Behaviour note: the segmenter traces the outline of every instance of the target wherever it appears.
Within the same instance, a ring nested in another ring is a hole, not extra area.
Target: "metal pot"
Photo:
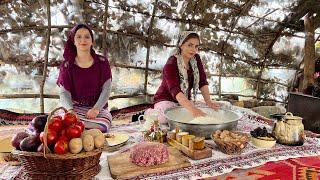
[[[274,126],[273,133],[279,143],[287,145],[302,145],[304,142],[305,137],[304,132],[304,126],[302,122],[302,118],[297,116],[293,116],[292,112],[287,112],[282,118],[282,119],[277,121]]]
[[[230,110],[222,109],[215,111],[210,108],[204,107],[198,107],[210,116],[220,120],[225,123],[209,122],[201,122],[196,123],[192,122],[194,118],[188,110],[180,106],[177,107],[169,108],[164,113],[168,122],[170,130],[176,129],[174,127],[179,127],[183,131],[189,132],[191,134],[204,137],[209,140],[211,134],[217,130],[232,130],[237,126],[238,120],[243,116],[240,114]]]

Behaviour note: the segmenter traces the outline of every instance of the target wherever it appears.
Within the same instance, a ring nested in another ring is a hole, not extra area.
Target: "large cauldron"
[[[235,112],[230,110],[222,109],[215,111],[210,108],[204,107],[200,107],[201,110],[208,114],[208,115],[217,119],[220,121],[223,121],[223,123],[219,122],[208,122],[202,121],[194,122],[193,117],[189,111],[179,105],[178,107],[168,108],[164,113],[169,124],[170,130],[174,130],[177,125],[181,130],[186,131],[193,135],[205,137],[207,139],[209,139],[211,134],[212,133],[217,130],[230,130],[234,129],[237,125],[238,120],[242,117],[241,114]]]

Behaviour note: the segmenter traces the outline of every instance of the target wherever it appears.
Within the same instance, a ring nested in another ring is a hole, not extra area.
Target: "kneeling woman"
[[[111,86],[111,70],[107,58],[96,54],[92,47],[93,41],[93,34],[91,30],[87,25],[79,24],[72,29],[68,37],[63,54],[64,60],[61,64],[57,83],[60,88],[60,101],[62,106],[66,108],[69,112],[73,113],[79,117],[79,119],[83,121],[87,129],[97,128],[103,132],[107,132],[110,129],[112,118],[111,114],[107,109]]]
[[[195,105],[191,99],[191,89],[193,89],[193,98],[195,102],[197,91],[200,89],[202,95],[207,106],[212,108],[216,110],[219,106],[217,103],[212,101],[210,97],[208,85],[205,72],[199,55],[197,54],[200,41],[199,35],[197,33],[190,31],[184,31],[180,36],[180,42],[175,53],[171,56],[169,58],[163,69],[162,82],[154,97],[154,110],[158,112],[158,118],[161,123],[167,123],[164,114],[163,114],[166,109],[176,106],[178,103],[185,108],[195,117],[203,116],[206,114],[195,106]],[[151,113],[152,110],[147,110],[145,114]]]

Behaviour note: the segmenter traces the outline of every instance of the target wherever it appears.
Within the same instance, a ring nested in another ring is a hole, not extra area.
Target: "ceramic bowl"
[[[267,139],[261,139],[265,137],[251,137],[251,141],[254,146],[262,148],[270,148],[274,146],[275,146],[276,142],[277,141],[273,138]]]

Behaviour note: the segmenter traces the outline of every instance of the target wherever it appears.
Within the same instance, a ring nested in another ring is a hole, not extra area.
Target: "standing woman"
[[[154,110],[158,112],[158,118],[161,123],[167,123],[164,114],[163,114],[166,109],[176,106],[178,104],[182,106],[188,110],[195,117],[207,115],[198,108],[195,105],[191,98],[192,96],[195,102],[196,95],[199,89],[200,89],[202,95],[207,106],[215,109],[219,108],[219,104],[211,100],[209,92],[208,83],[206,79],[206,75],[199,55],[197,54],[200,42],[199,36],[196,32],[190,31],[185,31],[181,33],[180,38],[179,44],[174,54],[171,56],[169,58],[163,69],[162,82],[154,97]],[[144,113],[148,114],[153,110],[148,110]],[[191,91],[193,88],[193,93],[191,97]]]
[[[108,105],[108,101],[111,89],[112,76],[110,66],[107,58],[97,54],[92,48],[93,40],[93,34],[91,29],[85,24],[77,24],[71,31],[66,42],[63,55],[64,59],[60,66],[60,70],[57,84],[60,88],[60,104],[70,112],[78,116],[85,124],[85,128],[90,129],[95,128],[99,129],[103,132],[107,132],[111,126],[112,117],[110,113],[107,109]]]

